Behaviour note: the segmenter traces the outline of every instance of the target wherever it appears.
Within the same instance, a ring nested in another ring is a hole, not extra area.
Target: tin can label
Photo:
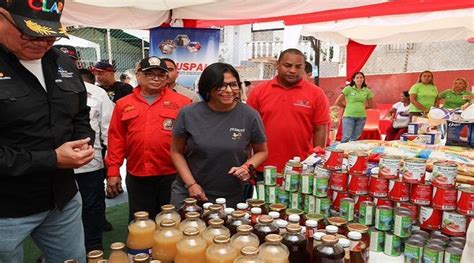
[[[415,224],[417,224],[418,220],[419,216],[418,218],[419,207],[415,204],[414,204],[407,202],[401,202],[397,203],[398,208],[399,207],[406,208],[409,210],[410,210],[412,221],[412,225]]]
[[[354,195],[350,197],[353,198],[355,202],[355,210],[354,208],[355,214],[358,214],[359,212],[361,203],[367,201],[372,201],[372,198],[370,196],[366,195]]]
[[[433,164],[432,177],[432,182],[433,186],[447,188],[452,188],[455,186],[457,173],[457,165],[453,163],[440,161],[441,162],[436,162]]]
[[[393,204],[391,200],[387,198],[374,198],[374,202],[376,206],[388,206],[393,207]]]
[[[359,210],[359,216],[358,221],[360,224],[367,225],[372,225],[374,220],[374,208],[376,208],[372,205],[368,205],[364,203],[362,203]]]
[[[420,205],[430,205],[432,197],[432,186],[428,184],[412,184],[411,187],[411,192],[410,201],[415,204]]]
[[[424,183],[425,178],[426,166],[426,161],[421,159],[407,159],[404,163],[402,170],[401,168],[402,179],[404,182],[413,183]]]
[[[324,177],[329,178],[331,174],[331,170],[329,170],[325,168],[321,165],[317,165],[314,170],[314,173],[316,177]]]
[[[388,193],[389,183],[387,179],[382,178],[375,176],[371,176],[369,182],[369,194],[374,197],[387,197]]]
[[[278,203],[285,204],[283,205],[288,205],[289,203],[289,195],[287,191],[285,191],[283,187],[279,187],[277,191],[277,193]]]
[[[421,206],[423,207],[420,207],[420,216],[419,221],[422,228],[433,230],[439,230],[441,226],[442,215],[442,211],[441,210],[437,210],[430,207],[425,206]]]
[[[265,201],[265,184],[264,186],[263,182],[257,182],[257,197],[260,201],[261,200]]]
[[[462,214],[467,215],[473,216],[474,214],[474,187],[465,187],[463,188],[459,188],[457,196],[457,211]]]
[[[344,156],[344,151],[326,148],[325,151],[324,161],[325,160],[323,167],[330,170],[338,170],[342,169],[342,165]]]
[[[456,205],[457,193],[456,189],[447,189],[436,187],[433,188],[433,192],[432,203],[433,201],[432,207],[436,209],[443,210],[454,210],[456,209]]]
[[[381,178],[388,179],[393,179],[398,178],[398,176],[400,168],[400,158],[395,157],[391,156],[383,156],[380,158],[379,165],[379,174]]]
[[[401,214],[397,213],[395,214],[394,227],[394,234],[399,237],[404,238],[409,237],[411,234],[412,221],[411,214]]]
[[[266,190],[265,201],[270,204],[277,203],[278,203],[277,194],[277,187],[275,186],[266,186]]]
[[[313,180],[313,195],[317,197],[326,197],[327,195],[327,191],[328,187],[329,177],[323,177],[315,176]]]
[[[444,263],[460,263],[461,261],[461,254],[451,254],[448,249],[444,255]]]
[[[419,246],[413,245],[409,243],[405,243],[405,247],[404,252],[405,262],[418,263],[422,263],[423,247],[424,246]]]
[[[348,172],[351,174],[365,174],[367,173],[368,165],[368,156],[366,153],[356,152],[352,152],[354,153],[349,153],[348,158]]]
[[[370,250],[376,252],[383,252],[384,250],[385,233],[374,229],[370,231]]]
[[[392,229],[393,223],[393,209],[389,209],[384,207],[376,207],[375,218],[375,228],[379,230],[386,231],[388,231]]]
[[[423,262],[436,263],[443,263],[444,250],[439,251],[437,250],[431,249],[425,246],[423,253]]]
[[[389,193],[388,195],[391,200],[397,201],[401,202],[410,200],[409,199],[409,186],[407,183],[397,180],[390,180],[389,183]]]
[[[291,194],[290,192],[290,201],[289,208],[296,209],[302,209],[302,197],[301,193],[296,192],[292,192]]]
[[[329,199],[330,198],[324,197],[326,198],[316,198],[316,202],[315,211],[316,214],[322,214],[326,217],[329,217],[330,215],[330,207],[331,203]]]
[[[391,256],[400,256],[401,252],[401,241],[399,237],[387,232],[385,236],[384,254]]]
[[[342,192],[334,191],[333,194],[332,203],[332,207],[337,211],[339,211],[340,206],[340,202],[342,198],[350,197],[348,192]]]
[[[276,185],[277,170],[276,166],[265,166],[264,169],[264,184],[267,185]]]
[[[312,194],[313,192],[313,175],[311,174],[302,174],[300,178],[301,178],[300,184],[301,188],[301,193],[306,194]]]
[[[348,175],[346,172],[342,171],[336,171],[338,172],[333,172],[330,178],[330,187],[332,190],[339,191],[345,191],[347,190],[348,180]]]
[[[316,197],[315,197],[311,195],[305,195],[304,198],[304,211],[307,215],[308,214],[316,213]]]
[[[297,192],[298,190],[299,184],[299,180],[300,176],[298,173],[289,171],[285,175],[285,190],[289,192]]]
[[[351,199],[342,199],[341,201],[339,215],[345,219],[349,222],[353,221],[354,217],[354,206],[355,204],[353,200]]]
[[[466,232],[466,216],[454,212],[450,212],[446,211],[443,213],[442,222],[442,230],[441,228],[442,233],[452,236],[464,236]]]
[[[369,177],[365,175],[349,174],[349,193],[356,195],[363,195],[368,193],[368,185]]]

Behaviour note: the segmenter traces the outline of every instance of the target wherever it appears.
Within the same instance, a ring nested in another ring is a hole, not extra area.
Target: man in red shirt
[[[120,182],[120,168],[125,157],[127,161],[127,168],[126,185],[128,190],[129,208],[129,219],[133,219],[133,213],[139,211],[148,211],[150,218],[154,218],[159,211],[161,206],[170,202],[171,184],[174,180],[177,172],[170,158],[170,148],[172,127],[179,111],[183,106],[192,103],[189,99],[167,88],[168,74],[166,63],[158,57],[150,57],[142,60],[137,67],[137,79],[139,84],[132,93],[118,101],[114,109],[109,129],[108,143],[109,147],[106,159],[107,167],[107,191],[109,195],[114,196],[118,194]]]
[[[261,114],[266,131],[269,154],[267,159],[257,170],[262,172],[265,165],[275,165],[281,172],[286,162],[297,155],[303,159],[310,154],[315,146],[325,147],[327,134],[327,124],[330,120],[329,115],[329,102],[322,89],[303,79],[305,64],[305,58],[302,52],[297,49],[287,49],[281,53],[277,63],[277,75],[271,80],[256,87],[251,91],[247,103]]]

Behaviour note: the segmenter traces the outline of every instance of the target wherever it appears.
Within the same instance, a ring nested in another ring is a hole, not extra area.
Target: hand
[[[93,159],[95,151],[92,146],[88,145],[90,138],[67,142],[63,144],[59,147],[55,149],[56,154],[57,158],[57,167],[61,169],[78,168],[88,163]]]
[[[241,167],[232,167],[229,171],[228,173],[233,176],[235,176],[241,180],[241,181],[245,182],[249,180],[250,176],[249,172],[247,168],[243,166],[239,166]]]
[[[204,191],[200,185],[196,183],[195,184],[191,186],[188,188],[188,192],[189,196],[195,198],[199,201],[207,201],[208,199]]]
[[[120,192],[121,182],[121,177],[119,176],[115,176],[117,177],[107,177],[107,187],[106,192],[107,190],[107,196],[112,198],[120,194],[119,190]]]

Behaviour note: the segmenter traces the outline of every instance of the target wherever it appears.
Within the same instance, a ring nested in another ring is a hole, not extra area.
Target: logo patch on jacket
[[[123,112],[124,113],[129,112],[135,109],[133,105],[128,105],[124,107]]]
[[[174,121],[173,119],[168,118],[164,120],[163,123],[163,128],[164,130],[168,130],[171,131],[173,127]]]
[[[310,102],[306,100],[296,100],[298,101],[294,102],[294,105],[297,106],[302,107],[311,108]]]
[[[58,72],[62,79],[63,78],[71,78],[75,75],[74,74],[73,72],[70,72],[66,70],[59,66],[58,68]]]
[[[164,108],[171,109],[178,109],[179,107],[179,105],[177,103],[169,101],[165,101],[163,102]]]

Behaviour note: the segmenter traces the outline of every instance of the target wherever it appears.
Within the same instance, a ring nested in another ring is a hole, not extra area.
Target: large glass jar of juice
[[[279,229],[273,223],[273,218],[267,215],[263,215],[258,218],[258,222],[255,226],[254,229],[254,233],[258,236],[260,243],[264,244],[265,240],[265,236],[269,234],[279,234]]]
[[[161,221],[160,228],[155,232],[154,237],[154,244],[152,248],[152,258],[157,259],[163,262],[173,262],[176,255],[176,245],[183,236],[182,232],[176,228],[176,222],[170,219],[166,219]]]
[[[226,214],[224,213],[224,209],[222,205],[218,204],[214,204],[209,207],[209,211],[205,214],[203,216],[203,221],[207,224],[205,225],[209,226],[209,220],[211,219],[218,218],[224,220],[228,219],[227,218]]]
[[[134,220],[129,224],[128,229],[127,246],[128,250],[128,254],[132,257],[139,253],[146,253],[150,254],[154,242],[154,238],[153,238],[156,227],[155,222],[149,219],[149,215],[148,212],[141,211],[134,213]]]
[[[228,237],[221,235],[214,237],[212,245],[207,248],[206,253],[206,263],[233,263],[235,258],[239,255],[239,251],[230,245],[230,240]]]
[[[175,221],[176,225],[177,226],[178,226],[181,220],[181,218],[178,212],[176,212],[175,208],[176,207],[170,204],[168,204],[166,205],[161,206],[161,212],[155,217],[155,221],[157,228],[160,228],[160,224],[162,220],[169,219]]]
[[[97,263],[98,261],[103,259],[103,251],[99,250],[93,250],[87,253],[87,259],[88,263]]]
[[[224,222],[222,219],[218,218],[214,218],[214,219],[209,220],[209,226],[202,232],[202,236],[206,241],[208,246],[209,246],[213,243],[213,239],[214,237],[219,235],[223,235],[229,238],[230,238],[230,233],[229,229],[224,226]]]
[[[304,234],[301,233],[302,227],[296,224],[291,224],[286,227],[287,232],[283,236],[282,243],[287,246],[290,252],[289,259],[290,263],[309,262],[310,258],[307,249],[307,240]]]
[[[129,259],[125,251],[125,244],[121,242],[114,242],[116,243],[112,243],[110,247],[111,251],[109,258],[109,263],[129,263]]]
[[[237,249],[239,252],[243,247],[250,246],[258,247],[260,244],[258,237],[253,233],[252,232],[253,228],[249,225],[242,225],[237,228],[237,233],[231,237],[231,245]]]
[[[184,220],[180,223],[179,228],[182,232],[183,231],[187,228],[197,228],[200,232],[201,233],[205,230],[206,226],[206,224],[200,218],[200,214],[197,212],[187,212],[185,216],[185,220]]]
[[[207,243],[203,238],[199,236],[200,231],[196,228],[188,228],[183,231],[184,236],[176,245],[177,253],[174,262],[177,263],[191,263],[189,262],[198,263],[206,263],[206,253]]]
[[[234,263],[265,263],[265,260],[261,257],[259,255],[259,251],[258,247],[249,246],[245,246],[247,247],[242,248],[240,253],[242,254],[234,260]]]
[[[187,198],[183,200],[185,201],[181,207],[180,206],[179,213],[182,219],[185,218],[186,213],[189,212],[198,212],[200,217],[202,213],[202,208],[197,205],[197,200],[194,198]]]
[[[260,256],[264,259],[266,263],[289,263],[289,253],[288,249],[285,245],[281,243],[282,239],[281,235],[271,234],[265,237],[266,242],[259,247],[260,252]]]
[[[150,258],[149,254],[145,253],[141,253],[134,255],[132,259],[133,261],[133,263],[148,263],[150,262]]]
[[[322,237],[322,243],[314,248],[313,253],[313,259],[312,263],[344,263],[344,259],[345,253],[344,249],[338,244],[338,238],[334,235],[326,235]]]
[[[230,230],[231,236],[235,234],[237,232],[237,228],[241,225],[247,224],[251,224],[249,220],[245,218],[245,213],[242,211],[234,211],[233,213],[232,211],[231,217],[228,221],[226,227]]]

